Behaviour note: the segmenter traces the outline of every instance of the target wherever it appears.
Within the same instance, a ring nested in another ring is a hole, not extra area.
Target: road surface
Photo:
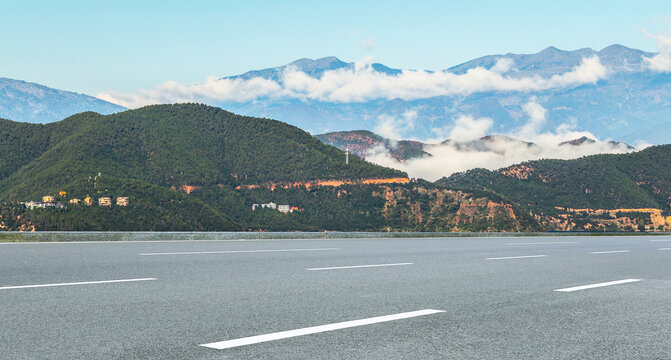
[[[348,239],[46,243],[0,243],[0,358],[7,359],[523,359],[671,359],[671,237],[653,236],[563,237],[540,237],[381,239]]]

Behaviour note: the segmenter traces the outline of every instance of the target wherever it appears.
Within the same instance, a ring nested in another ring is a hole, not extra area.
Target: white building
[[[31,201],[24,203],[25,207],[31,209],[40,208],[44,208],[45,206],[45,204],[41,202],[36,202]]]
[[[256,210],[258,208],[268,208],[274,210],[276,210],[278,205],[273,202],[269,202],[271,203],[261,204],[253,204],[252,206],[252,210]]]

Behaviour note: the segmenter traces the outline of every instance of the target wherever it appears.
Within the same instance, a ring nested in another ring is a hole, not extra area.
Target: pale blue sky
[[[641,27],[654,34],[667,33],[671,25],[671,1],[458,1],[306,1],[108,1],[96,3],[89,1],[55,1],[3,0],[0,7],[0,76],[35,82],[58,88],[94,95],[105,90],[132,92],[171,80],[189,84],[202,81],[208,76],[228,76],[251,70],[281,65],[302,57],[316,58],[333,55],[345,61],[354,61],[372,55],[376,61],[396,68],[443,69],[483,55],[502,53],[535,53],[550,45],[569,50],[587,47],[599,49],[614,43],[655,52],[655,40],[642,36]]]

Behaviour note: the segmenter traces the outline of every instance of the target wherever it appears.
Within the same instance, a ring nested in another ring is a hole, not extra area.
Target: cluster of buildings
[[[58,208],[62,208],[66,207],[62,204],[53,202],[38,202],[30,201],[24,203],[25,207],[30,209],[41,208],[53,207]]]
[[[60,208],[64,208],[64,205],[56,201],[56,197],[52,195],[47,195],[42,197],[42,201],[40,202],[29,201],[24,203],[25,206],[30,209],[51,207]],[[88,196],[83,199],[73,198],[68,201],[69,204],[83,204],[89,206],[91,206],[97,201],[89,196]],[[105,207],[111,207],[113,204],[113,197],[98,197],[97,202],[98,206]],[[116,197],[115,202],[116,206],[129,206],[129,197]],[[64,191],[59,192],[59,197],[63,198],[67,193]]]
[[[266,208],[279,211],[280,212],[287,214],[285,213],[290,213],[296,211],[301,211],[298,207],[287,205],[278,205],[273,202],[269,202],[271,203],[260,204],[256,204],[256,203],[252,205],[252,210],[256,210],[258,208]]]

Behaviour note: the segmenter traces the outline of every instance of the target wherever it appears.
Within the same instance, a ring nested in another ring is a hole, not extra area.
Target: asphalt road
[[[671,237],[629,236],[625,237],[574,237],[300,240],[83,243],[0,243],[0,359],[528,359],[671,359]],[[601,283],[600,287],[574,288]]]

